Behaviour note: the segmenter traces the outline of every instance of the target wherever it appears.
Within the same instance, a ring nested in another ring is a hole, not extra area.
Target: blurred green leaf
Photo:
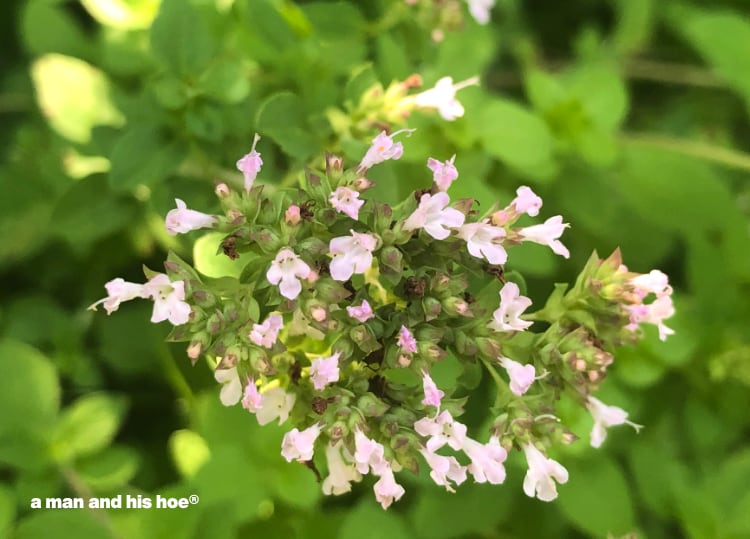
[[[615,50],[621,54],[626,54],[636,52],[642,49],[647,45],[654,28],[656,7],[654,0],[613,0],[617,11],[617,25],[612,39]]]
[[[150,185],[163,181],[168,175],[174,171],[184,156],[182,146],[176,141],[167,141],[158,136],[152,127],[143,125],[129,129],[115,145],[110,156],[111,166],[109,178],[111,187],[117,191],[131,190],[141,184]]]
[[[90,50],[90,44],[82,28],[63,7],[47,0],[28,0],[24,5],[21,16],[19,33],[29,51],[35,54],[58,53],[79,56]]]
[[[235,104],[246,98],[250,90],[250,82],[248,70],[239,59],[221,58],[214,61],[202,75],[199,81],[199,88],[206,96],[227,104]]]
[[[193,258],[195,266],[198,272],[208,277],[220,278],[221,277],[239,277],[247,264],[257,256],[252,253],[244,253],[234,260],[220,252],[219,248],[226,235],[219,232],[211,232],[203,235],[195,241],[193,249]]]
[[[290,155],[299,159],[307,158],[317,151],[318,145],[314,137],[304,128],[306,115],[302,101],[296,94],[289,92],[279,92],[266,99],[260,107],[256,121],[258,131],[269,136]]]
[[[193,477],[197,471],[201,468],[210,457],[210,450],[206,442],[198,433],[185,429],[174,431],[170,437],[169,442],[170,451],[175,465],[182,476],[188,478]]]
[[[201,72],[208,64],[214,55],[217,45],[209,28],[204,14],[197,9],[195,3],[190,0],[162,0],[157,16],[152,25],[150,35],[152,52],[156,58],[172,71],[185,75],[194,75]]]
[[[72,510],[52,510],[32,513],[21,521],[14,533],[13,539],[49,539],[50,531],[54,529],[55,537],[62,539],[77,539],[81,538],[92,539],[110,539],[111,535],[105,524],[98,519],[90,511]]]
[[[127,484],[136,474],[139,462],[139,455],[133,448],[115,445],[97,454],[84,458],[77,462],[75,467],[81,479],[97,493],[109,494]]]
[[[349,511],[343,521],[337,539],[378,539],[384,537],[391,539],[407,539],[412,537],[407,528],[401,516],[394,512],[388,512],[384,511],[370,500],[365,500]]]

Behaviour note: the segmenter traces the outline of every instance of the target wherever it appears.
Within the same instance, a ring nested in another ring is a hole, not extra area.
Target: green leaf
[[[16,501],[12,491],[8,487],[0,486],[0,536],[7,537],[16,515]]]
[[[24,44],[32,54],[58,53],[86,57],[91,48],[91,44],[81,28],[70,15],[69,11],[46,0],[29,0],[25,5],[21,15],[18,35],[23,38]]]
[[[509,166],[538,179],[549,178],[554,170],[553,151],[554,139],[546,123],[539,117],[520,105],[504,99],[495,98],[490,100],[479,110],[467,111],[466,120],[478,130],[480,138],[487,152]]]
[[[76,464],[76,469],[81,479],[92,489],[97,492],[109,493],[126,485],[135,475],[138,469],[139,455],[135,450],[123,446],[115,445],[98,454],[85,458]]]
[[[650,386],[658,382],[664,375],[666,369],[656,356],[648,353],[644,350],[636,347],[626,346],[618,349],[615,353],[615,360],[619,379],[634,387],[641,388]]]
[[[90,455],[102,450],[109,445],[119,429],[126,411],[126,406],[124,398],[101,393],[83,396],[65,409],[53,433],[52,451],[56,459],[60,462],[66,462],[76,457]]]
[[[238,278],[247,264],[257,256],[252,253],[244,253],[234,260],[220,252],[220,245],[226,235],[219,232],[210,232],[197,239],[193,248],[193,258],[195,266],[198,272],[208,277],[220,278],[221,277],[234,277]]]
[[[183,149],[177,141],[167,142],[157,135],[154,127],[142,124],[132,128],[115,144],[110,157],[112,163],[109,178],[111,187],[116,190],[130,190],[141,184],[150,185],[163,181],[175,170],[184,156]]]
[[[92,512],[79,510],[52,510],[32,513],[20,522],[13,536],[14,539],[48,539],[52,529],[56,538],[63,539],[77,539],[81,538],[92,539],[108,539],[112,537],[110,531]],[[44,498],[41,503],[44,504]]]
[[[101,24],[114,28],[130,30],[148,28],[156,15],[160,0],[81,0],[81,2],[90,15]]]
[[[655,0],[614,0],[617,12],[617,23],[612,40],[615,50],[621,54],[626,54],[636,52],[648,45],[655,23]]]
[[[570,522],[580,529],[597,537],[605,537],[609,533],[618,537],[634,530],[635,524],[633,505],[628,485],[619,466],[604,455],[589,455],[585,461],[566,463],[570,476],[568,483],[561,488],[561,493],[557,503]]]
[[[384,511],[370,500],[365,499],[347,514],[339,530],[338,539],[378,539],[386,537],[390,539],[408,539],[412,536],[409,532],[401,516],[396,513]]]
[[[603,62],[599,63],[591,63],[576,67],[564,75],[563,80],[569,94],[578,98],[588,119],[596,126],[611,130],[616,128],[623,122],[628,110],[628,94],[623,80],[614,64]],[[592,91],[593,87],[597,91]]]
[[[227,104],[237,104],[246,98],[250,90],[249,74],[247,69],[239,59],[221,58],[212,63],[199,79],[198,84],[201,91],[206,96]]]
[[[198,433],[185,429],[172,432],[168,443],[173,460],[177,469],[183,477],[190,478],[199,470],[210,457],[210,450],[206,442]]]
[[[307,114],[301,100],[297,95],[290,92],[280,92],[272,95],[263,102],[258,112],[256,123],[258,131],[267,135],[280,145],[286,153],[301,160],[305,159],[318,151],[319,146],[314,137],[304,127],[306,123]]]
[[[204,12],[200,12],[191,0],[163,0],[157,16],[152,25],[150,34],[151,46],[154,56],[169,69],[180,74],[187,75],[200,73],[208,64],[215,54],[217,46],[208,26]]]

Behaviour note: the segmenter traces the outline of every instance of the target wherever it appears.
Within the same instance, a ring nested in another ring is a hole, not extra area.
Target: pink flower
[[[672,294],[672,288],[668,282],[668,276],[662,272],[656,269],[646,274],[641,274],[630,279],[630,284],[634,286],[636,294],[642,299],[651,293],[658,297]]]
[[[203,228],[211,228],[215,223],[215,217],[204,213],[193,210],[187,208],[185,203],[179,199],[175,199],[177,208],[169,211],[165,219],[166,229],[170,235],[182,234],[195,230]]]
[[[242,395],[242,387],[237,370],[237,367],[233,367],[228,369],[217,369],[215,372],[215,377],[216,381],[222,384],[222,388],[220,392],[220,400],[224,406],[231,406],[236,404],[240,399]]]
[[[191,312],[191,308],[189,304],[185,302],[184,281],[178,281],[170,282],[169,277],[164,274],[158,274],[151,279],[144,285],[143,290],[154,302],[154,306],[151,321],[155,323],[167,320],[175,326],[184,324],[188,322]]]
[[[95,310],[99,304],[103,304],[108,315],[117,310],[118,310],[120,303],[137,298],[148,298],[148,292],[144,289],[144,285],[125,281],[121,278],[117,278],[106,283],[105,288],[108,294],[106,298],[102,299],[91,305],[88,309]]]
[[[517,196],[511,203],[511,206],[513,206],[518,214],[526,214],[530,216],[537,216],[543,203],[542,199],[538,196],[527,186],[521,186],[516,190]]]
[[[373,260],[372,252],[377,247],[377,237],[371,234],[356,232],[350,229],[351,235],[330,239],[329,250],[334,257],[329,266],[331,277],[338,281],[346,281],[354,274],[364,274],[370,267]]]
[[[349,316],[355,319],[361,323],[363,323],[370,319],[374,317],[374,314],[369,303],[365,300],[363,300],[360,306],[347,306],[346,309]]]
[[[451,202],[448,196],[445,192],[441,192],[434,195],[426,194],[422,195],[418,208],[406,219],[403,228],[406,231],[414,230],[422,228],[431,236],[436,239],[441,240],[447,238],[450,234],[449,228],[456,228],[461,226],[464,222],[465,218],[464,214],[455,209],[445,207]]]
[[[312,460],[314,452],[314,444],[320,434],[321,430],[319,425],[315,424],[301,432],[296,427],[286,433],[282,441],[282,446],[281,455],[289,462],[295,460],[303,462]]]
[[[361,480],[361,476],[355,467],[351,462],[351,456],[344,447],[342,441],[339,441],[331,446],[329,443],[326,447],[326,456],[329,474],[323,481],[322,488],[325,495],[339,495],[351,491],[351,482],[357,482]]]
[[[565,228],[571,225],[562,222],[562,216],[557,215],[548,219],[543,224],[522,228],[518,230],[521,237],[525,240],[540,244],[549,246],[553,252],[566,258],[569,258],[570,254],[568,250],[558,239],[563,233]]]
[[[340,186],[332,193],[329,199],[332,206],[339,212],[344,213],[356,221],[358,218],[358,213],[365,201],[358,199],[360,193],[347,187]]]
[[[511,359],[501,356],[499,359],[500,364],[506,371],[510,379],[510,389],[515,395],[520,396],[527,392],[530,386],[536,378],[535,370],[533,365],[523,365]]]
[[[424,417],[414,423],[415,431],[422,436],[431,436],[426,445],[427,450],[431,452],[435,452],[446,444],[455,450],[460,450],[464,443],[466,437],[467,427],[461,423],[454,420],[448,411],[444,411],[434,418]]]
[[[283,327],[283,319],[281,315],[277,314],[270,314],[262,324],[254,324],[252,330],[249,335],[249,339],[255,344],[267,348],[272,348],[277,341],[279,332]]]
[[[591,439],[590,443],[592,447],[599,448],[606,438],[607,433],[606,428],[623,424],[628,424],[638,432],[642,426],[627,420],[628,413],[619,407],[606,405],[599,400],[590,396],[586,405],[594,420],[594,425],[591,434]]]
[[[378,475],[382,475],[389,466],[388,462],[384,459],[384,447],[379,443],[369,438],[359,430],[355,430],[355,450],[354,459],[357,471],[363,474],[367,474],[371,469],[373,474]]]
[[[420,453],[422,454],[431,470],[430,475],[436,484],[443,486],[450,492],[454,492],[451,481],[458,485],[464,482],[467,477],[467,471],[465,466],[461,466],[455,458],[451,456],[450,457],[439,455],[425,449],[420,449]]]
[[[294,225],[298,224],[301,220],[300,207],[296,205],[292,205],[285,211],[285,220],[287,224]]]
[[[257,144],[261,137],[256,132],[250,152],[237,161],[236,165],[238,170],[242,172],[244,177],[244,187],[247,192],[250,191],[263,163],[260,155],[255,149]]]
[[[491,264],[495,265],[504,264],[507,260],[507,252],[501,244],[506,235],[505,229],[489,224],[487,220],[477,223],[469,223],[465,224],[459,228],[458,235],[467,242],[467,249],[472,256],[479,258],[484,258]]]
[[[278,424],[282,424],[287,420],[296,400],[296,394],[290,393],[279,387],[274,387],[262,393],[261,407],[256,413],[256,417],[260,425],[265,425],[278,418]]]
[[[543,453],[531,444],[527,443],[523,448],[527,460],[528,468],[523,485],[523,489],[526,495],[530,497],[536,497],[543,501],[552,501],[557,497],[557,493],[555,481],[560,484],[565,484],[568,480],[568,472],[563,466],[554,460],[546,457]]]
[[[383,472],[373,488],[376,498],[383,508],[383,509],[387,509],[394,501],[398,501],[402,497],[405,492],[404,488],[396,482],[392,469],[388,466]]]
[[[484,25],[488,23],[490,19],[490,9],[495,5],[495,0],[467,0],[469,6],[469,10],[473,18],[480,24]]]
[[[526,308],[530,306],[532,302],[529,298],[520,295],[520,290],[517,284],[511,282],[507,282],[500,291],[500,301],[499,308],[493,312],[493,320],[487,325],[492,329],[496,331],[522,331],[533,324],[531,321],[520,320],[520,316]]]
[[[674,334],[674,330],[666,326],[663,321],[664,320],[671,317],[675,312],[672,300],[670,296],[664,295],[656,299],[650,304],[641,304],[625,306],[630,315],[630,322],[627,328],[632,331],[636,330],[641,323],[649,323],[657,326],[660,340],[665,341],[667,336]]]
[[[468,467],[468,471],[474,478],[477,483],[483,483],[488,482],[492,484],[500,484],[504,482],[506,475],[505,469],[503,464],[507,457],[507,451],[500,444],[497,436],[492,436],[487,444],[482,444],[470,438],[466,438],[463,448],[464,452],[472,461]]]
[[[441,404],[441,400],[445,394],[444,392],[438,389],[435,383],[429,375],[424,371],[422,372],[423,380],[424,399],[422,401],[423,404],[433,406],[439,408]]]
[[[410,353],[417,353],[417,343],[415,339],[409,329],[402,325],[399,334],[397,341],[398,346],[404,351]]]
[[[267,273],[266,277],[270,283],[276,285],[280,284],[279,288],[281,295],[289,299],[295,299],[301,291],[301,284],[299,279],[303,279],[308,277],[311,271],[310,267],[303,261],[289,248],[283,248],[279,252],[272,263],[270,268]]]
[[[434,87],[424,91],[414,96],[414,102],[416,106],[423,108],[432,108],[437,109],[440,115],[447,121],[452,121],[464,115],[464,108],[456,98],[456,92],[465,87],[479,84],[479,77],[473,77],[464,81],[454,84],[452,77],[443,77],[437,81]]]
[[[252,413],[254,413],[261,409],[263,401],[262,396],[259,392],[253,378],[251,376],[245,388],[244,395],[242,399],[242,407]]]
[[[458,176],[458,171],[454,165],[455,155],[453,155],[450,159],[444,162],[440,162],[432,157],[428,158],[427,166],[433,171],[433,179],[435,183],[440,191],[447,191],[451,184]]]
[[[338,363],[341,352],[338,352],[327,358],[317,358],[313,360],[310,370],[310,376],[315,389],[319,391],[323,389],[326,385],[339,380],[339,368]]]
[[[358,168],[361,171],[368,169],[374,165],[389,159],[399,159],[403,153],[403,146],[400,142],[395,144],[393,138],[404,131],[410,135],[413,129],[403,129],[395,132],[391,135],[387,135],[386,131],[382,131],[373,139],[371,147],[367,151]]]

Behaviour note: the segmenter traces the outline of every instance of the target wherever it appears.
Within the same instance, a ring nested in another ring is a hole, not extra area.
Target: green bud
[[[209,308],[214,306],[216,302],[215,297],[212,293],[206,290],[194,290],[192,294],[192,298],[199,307],[205,308]]]
[[[424,325],[419,326],[415,333],[415,337],[417,341],[425,341],[435,343],[440,341],[445,333],[445,330],[441,328],[435,327],[431,325],[424,324]]]
[[[404,469],[408,470],[415,475],[418,475],[419,471],[419,461],[414,454],[410,452],[406,453],[398,453],[398,451],[395,455],[397,461]]]
[[[349,434],[350,430],[347,422],[343,421],[337,421],[324,430],[330,439],[331,442],[335,442],[340,440],[344,438]]]
[[[275,371],[266,353],[263,349],[255,347],[249,348],[248,356],[250,365],[255,372],[266,375],[272,375]]]
[[[443,299],[441,304],[447,313],[453,316],[459,316],[472,317],[474,316],[467,302],[462,298],[454,296]]]
[[[369,417],[381,417],[390,409],[389,405],[371,393],[367,393],[360,398],[357,403],[357,407],[361,410],[364,416]]]
[[[441,302],[437,299],[432,297],[425,297],[422,301],[422,305],[424,312],[425,316],[425,320],[429,322],[429,321],[433,320],[439,316],[442,310]]]
[[[491,338],[483,337],[477,337],[476,342],[477,346],[479,350],[486,358],[490,359],[494,359],[498,358],[501,354],[501,347],[499,343],[495,340]]]
[[[382,347],[380,344],[372,333],[368,326],[361,324],[350,329],[349,335],[352,340],[365,354],[369,354]]]
[[[215,311],[208,319],[206,322],[206,329],[210,335],[217,335],[223,331],[225,327],[225,322],[223,314],[219,311]]]
[[[250,240],[258,245],[264,253],[276,253],[282,246],[282,242],[278,233],[274,230],[269,228],[262,227],[254,230],[250,233]]]
[[[381,265],[390,269],[397,273],[401,273],[403,269],[403,256],[400,250],[394,246],[387,246],[380,250],[380,261]]]
[[[430,285],[430,289],[436,296],[441,297],[450,292],[451,284],[451,277],[444,273],[438,272],[431,280]]]
[[[328,277],[321,277],[315,284],[315,289],[317,292],[317,297],[324,302],[328,304],[337,304],[339,303],[351,295],[351,292],[345,288],[342,284]]]

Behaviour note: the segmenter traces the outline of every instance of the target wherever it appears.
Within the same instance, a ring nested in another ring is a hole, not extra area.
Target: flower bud
[[[365,354],[369,354],[382,347],[377,341],[374,335],[367,325],[362,324],[351,328],[349,335],[352,340]]]
[[[337,304],[351,295],[351,292],[345,288],[342,284],[328,277],[320,278],[315,287],[319,299],[328,304]]]
[[[501,354],[501,348],[499,343],[492,338],[482,337],[478,337],[476,341],[479,351],[487,358],[491,360],[498,358]]]
[[[415,455],[411,452],[406,451],[402,452],[396,452],[395,456],[396,460],[400,466],[404,469],[408,470],[414,474],[414,475],[418,475],[419,471],[419,461]]]
[[[194,290],[192,296],[193,299],[197,305],[203,308],[209,308],[215,306],[215,296],[210,292],[206,290]]]
[[[350,431],[349,427],[346,422],[342,421],[336,421],[325,430],[331,442],[335,442],[342,439],[348,435]]]
[[[186,353],[191,360],[191,364],[194,366],[201,354],[205,349],[206,345],[204,341],[200,339],[193,339],[187,349]]]
[[[300,207],[296,205],[292,205],[285,211],[285,222],[288,224],[293,226],[298,224],[301,220]]]
[[[412,361],[412,358],[411,354],[402,352],[398,354],[396,361],[396,366],[400,368],[405,368],[409,367]]]
[[[217,197],[221,199],[227,197],[231,194],[231,190],[229,186],[224,182],[216,183],[215,189],[215,193]]]
[[[445,330],[428,324],[424,324],[419,326],[415,333],[415,338],[419,341],[425,341],[435,343],[439,342],[445,334]]]
[[[428,322],[438,317],[442,311],[441,302],[433,297],[425,297],[422,301],[422,305],[425,316],[425,320]]]
[[[452,296],[444,299],[441,303],[447,313],[453,316],[459,316],[472,317],[474,316],[467,302],[462,298]]]
[[[282,247],[282,243],[278,234],[275,230],[268,228],[263,227],[252,231],[250,235],[250,240],[258,244],[258,246],[266,253],[276,253]]]
[[[342,358],[350,358],[354,354],[355,346],[353,342],[347,338],[343,337],[337,340],[331,347],[332,353],[340,353]]]
[[[362,192],[375,186],[377,184],[363,176],[361,176],[354,181],[352,185],[353,189]]]
[[[216,310],[208,319],[206,322],[206,329],[210,335],[217,335],[223,331],[225,326],[223,314]]]
[[[455,331],[455,349],[461,354],[465,356],[472,357],[476,355],[479,350],[475,340],[469,337],[462,331]]]
[[[371,393],[367,393],[360,398],[357,403],[357,408],[367,417],[381,417],[389,410],[390,406]]]
[[[400,250],[394,246],[385,246],[380,252],[379,260],[380,258],[381,267],[389,268],[397,273],[401,273],[403,270],[403,256]]]
[[[249,363],[253,371],[268,376],[274,373],[275,371],[265,351],[260,348],[252,347],[248,353]]]

